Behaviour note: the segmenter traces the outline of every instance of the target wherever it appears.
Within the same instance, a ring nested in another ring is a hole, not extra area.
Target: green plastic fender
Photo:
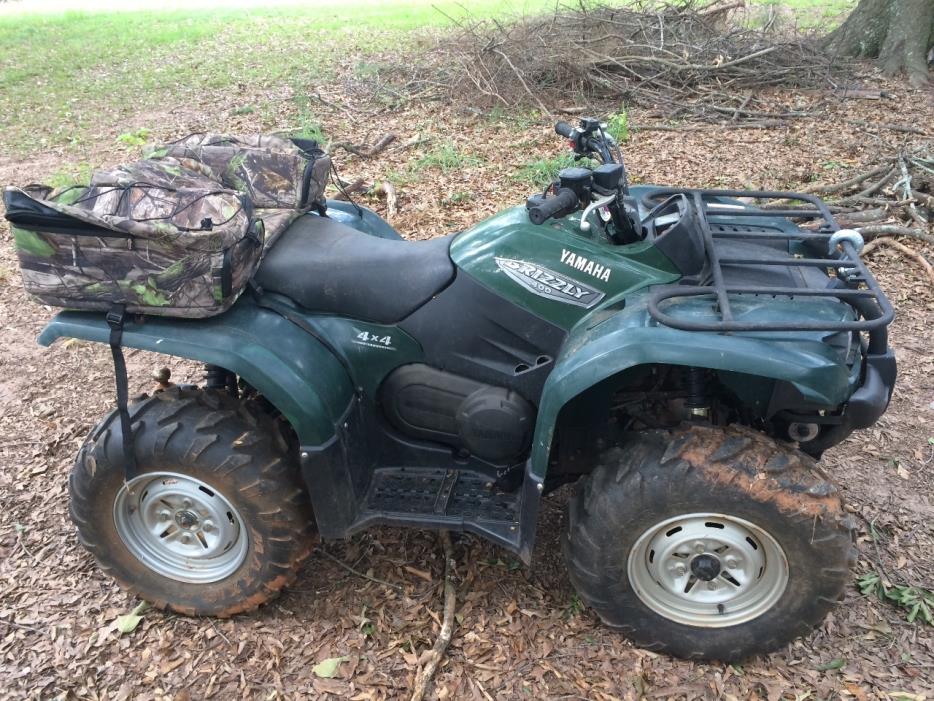
[[[141,323],[127,321],[122,345],[187,358],[223,367],[237,374],[261,393],[290,421],[302,445],[322,445],[335,435],[335,426],[347,410],[354,396],[354,385],[339,360],[315,338],[276,313],[258,307],[245,295],[229,310],[220,316],[195,320],[146,316]],[[39,335],[38,342],[46,347],[62,336],[103,343],[108,343],[109,329],[102,313],[65,311],[58,314]]]
[[[546,473],[558,415],[566,403],[598,383],[632,367],[647,364],[666,364],[692,366],[741,373],[790,382],[809,401],[828,407],[838,406],[848,399],[854,388],[854,372],[840,359],[840,352],[822,341],[822,332],[767,334],[723,334],[680,331],[656,325],[646,312],[643,298],[624,311],[595,324],[582,323],[572,330],[544,387],[537,418],[531,455],[531,473],[540,478]],[[760,305],[754,302],[740,312],[753,316],[782,313],[774,308],[782,302],[770,300]],[[820,311],[830,315],[843,313],[841,305],[826,306]]]

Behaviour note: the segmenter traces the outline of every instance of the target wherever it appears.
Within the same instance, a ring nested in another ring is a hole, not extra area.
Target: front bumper
[[[894,388],[897,371],[896,359],[891,349],[886,349],[882,354],[866,354],[864,378],[861,385],[848,400],[843,417],[843,424],[848,428],[847,433],[856,429],[867,428],[876,422],[888,407]]]

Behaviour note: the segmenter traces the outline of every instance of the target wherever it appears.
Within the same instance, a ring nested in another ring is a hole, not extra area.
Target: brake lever
[[[614,201],[617,197],[616,192],[594,201],[585,208],[581,216],[579,227],[582,232],[589,232],[591,228],[591,224],[587,219],[590,214],[595,210],[607,205]]]

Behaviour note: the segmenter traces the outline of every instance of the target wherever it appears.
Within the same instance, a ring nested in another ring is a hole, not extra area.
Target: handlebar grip
[[[556,123],[554,128],[556,133],[567,138],[573,138],[576,130],[573,126],[568,123],[564,121],[560,121]]]
[[[534,202],[530,199],[527,208],[530,221],[534,224],[540,225],[553,216],[568,214],[576,210],[579,204],[579,199],[576,193],[568,188],[559,188],[555,196],[545,198],[537,197]]]

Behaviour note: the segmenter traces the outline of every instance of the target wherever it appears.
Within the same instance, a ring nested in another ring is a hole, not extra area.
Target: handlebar
[[[564,121],[557,122],[554,127],[556,133],[570,140],[575,153],[581,156],[597,157],[604,164],[617,162],[611,149],[617,145],[605,133],[600,122],[596,119],[587,117],[582,119],[580,128],[575,127]]]
[[[568,123],[563,121],[559,121],[554,125],[555,132],[559,135],[570,139],[574,138],[576,129]]]
[[[540,199],[534,204],[530,202],[527,206],[529,219],[534,225],[540,225],[550,218],[563,212],[570,213],[577,209],[579,202],[578,195],[569,188],[559,188],[554,196]]]

